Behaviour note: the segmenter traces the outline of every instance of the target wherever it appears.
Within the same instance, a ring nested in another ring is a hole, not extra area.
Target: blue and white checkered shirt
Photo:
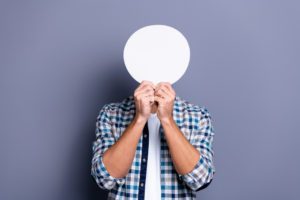
[[[180,130],[188,140],[200,153],[200,157],[193,170],[184,175],[178,174],[174,167],[163,132],[162,126],[160,126],[161,144],[161,200],[174,199],[196,199],[196,192],[208,186],[212,180],[215,173],[215,168],[213,162],[213,157],[214,153],[212,144],[213,142],[214,131],[210,115],[206,108],[195,105],[177,96],[174,101],[173,114],[173,118]],[[96,122],[96,139],[92,145],[93,155],[91,169],[91,174],[100,188],[109,191],[108,199],[117,199],[140,200],[144,199],[148,149],[148,130],[147,122],[144,128],[143,133],[139,140],[132,165],[127,175],[122,178],[116,178],[110,175],[105,166],[102,159],[103,153],[118,140],[135,116],[135,106],[134,97],[131,95],[120,102],[117,102],[105,104],[100,110]]]

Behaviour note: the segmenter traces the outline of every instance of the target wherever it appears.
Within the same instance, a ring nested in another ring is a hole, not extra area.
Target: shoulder
[[[194,118],[202,119],[203,118],[211,118],[210,114],[207,108],[204,106],[197,104],[178,96],[177,97],[176,95],[174,104],[175,110],[176,110],[182,113],[188,114],[190,116]]]
[[[104,114],[109,117],[116,116],[129,116],[129,115],[134,113],[135,109],[134,99],[132,95],[129,96],[125,98],[120,101],[110,102],[111,103],[106,103],[100,108],[99,112],[99,116],[103,115]]]
[[[207,108],[203,106],[196,104],[182,98],[178,97],[176,97],[176,106],[177,108],[178,106],[181,111],[177,112],[178,111],[175,112],[176,116],[182,116],[182,121],[184,125],[190,129],[197,130],[204,130],[206,136],[210,134],[212,137],[214,134],[214,128],[213,128],[211,116]]]

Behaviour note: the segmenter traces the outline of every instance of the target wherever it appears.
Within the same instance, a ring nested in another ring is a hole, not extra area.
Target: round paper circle
[[[185,72],[189,64],[190,56],[190,50],[188,42],[184,35],[176,29],[172,27],[164,25],[150,25],[142,28],[133,33],[128,40],[124,48],[123,56],[125,65],[129,73],[134,79],[140,83],[144,80],[148,80],[156,84],[161,81],[165,82],[169,82],[172,84],[179,80]]]

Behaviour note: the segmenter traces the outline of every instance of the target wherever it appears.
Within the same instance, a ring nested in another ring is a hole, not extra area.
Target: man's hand
[[[119,139],[110,147],[111,142],[106,142],[107,139],[100,142],[99,148],[103,151],[105,150],[103,157],[103,162],[111,176],[117,178],[125,178],[129,171],[132,165],[136,151],[137,146],[140,138],[143,133],[143,129],[148,118],[151,112],[151,106],[154,101],[154,84],[148,81],[143,81],[134,92],[134,97],[136,108],[136,115],[134,119],[127,127]],[[112,134],[104,134],[103,132],[103,137],[109,138],[113,138]],[[104,124],[109,122],[102,121],[101,123],[103,123],[102,127],[111,127]],[[102,177],[101,180],[110,182],[109,178]],[[115,184],[113,185],[109,183],[107,187],[107,189],[113,188]],[[99,160],[94,163],[96,167]],[[101,143],[104,144],[102,147]],[[110,141],[113,139],[108,139]],[[95,171],[97,169],[95,166]]]
[[[156,85],[154,95],[154,101],[157,101],[158,103],[157,115],[161,122],[168,122],[168,121],[173,119],[172,113],[173,115],[173,108],[174,102],[176,95],[175,90],[174,90],[169,82],[161,82]]]
[[[134,92],[134,97],[136,109],[136,113],[135,117],[139,120],[138,121],[146,122],[151,113],[151,109],[152,105],[154,102],[154,92],[155,86],[152,82],[144,80],[141,83],[138,87]]]

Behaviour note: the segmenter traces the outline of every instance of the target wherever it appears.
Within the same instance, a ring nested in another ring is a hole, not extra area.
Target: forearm
[[[113,177],[120,178],[126,176],[132,164],[135,154],[138,142],[141,135],[143,131],[146,121],[136,116],[126,129],[122,135],[117,142],[113,144],[103,155],[103,161],[108,171]]]
[[[161,122],[169,149],[174,166],[176,170],[179,174],[185,174],[191,171],[195,166],[200,157],[200,153],[199,152],[185,137],[173,119],[174,118],[169,119]]]

